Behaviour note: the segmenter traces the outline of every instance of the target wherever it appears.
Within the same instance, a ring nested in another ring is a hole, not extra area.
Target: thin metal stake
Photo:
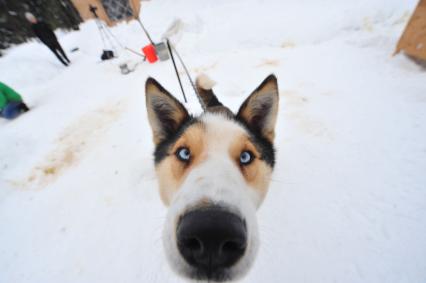
[[[180,87],[181,88],[185,103],[187,103],[187,101],[183,86],[182,85],[182,84],[178,71],[174,58],[172,50],[170,46],[170,43],[168,39],[166,39],[166,43],[170,54],[170,56],[172,60],[173,65],[178,79]]]
[[[145,28],[141,21],[139,17],[136,18],[137,21],[140,25],[147,37],[152,45],[155,45],[148,32]]]
[[[127,47],[125,47],[125,49],[134,54],[139,56],[143,58],[143,61],[147,60],[145,59],[147,58],[143,55]]]

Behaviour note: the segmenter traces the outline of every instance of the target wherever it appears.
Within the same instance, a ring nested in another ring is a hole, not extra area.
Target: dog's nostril
[[[224,242],[222,246],[221,251],[225,253],[230,253],[244,251],[246,247],[246,242],[242,240],[241,241],[237,240],[229,240],[225,242]]]
[[[198,269],[201,272],[205,272],[212,274],[225,268],[229,268],[235,264],[244,254],[247,246],[247,233],[245,223],[239,216],[233,213],[229,212],[218,206],[210,206],[210,207],[194,210],[184,214],[178,224],[176,233],[179,252],[187,263]]]
[[[193,252],[198,252],[202,251],[202,244],[200,240],[194,237],[195,238],[190,238],[182,240],[181,245],[185,246],[187,248]]]

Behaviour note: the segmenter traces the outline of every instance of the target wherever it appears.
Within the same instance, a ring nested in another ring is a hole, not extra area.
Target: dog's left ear
[[[153,78],[148,78],[145,85],[146,97],[146,104],[149,122],[153,132],[154,143],[158,144],[165,140],[177,132],[181,125],[190,118],[189,114],[183,105],[166,90]]]
[[[237,119],[243,120],[250,128],[252,130],[266,138],[271,142],[273,142],[275,136],[275,132],[274,130],[277,118],[279,98],[278,89],[277,78],[271,74],[259,86],[245,101],[240,108],[237,115]]]

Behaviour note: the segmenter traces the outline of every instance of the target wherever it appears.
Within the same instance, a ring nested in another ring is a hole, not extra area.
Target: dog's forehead
[[[206,137],[207,137],[207,144],[209,144],[209,147],[215,147],[226,146],[233,142],[236,139],[248,134],[247,132],[239,123],[225,115],[221,114],[213,113],[204,113],[200,118],[201,123],[204,125]]]

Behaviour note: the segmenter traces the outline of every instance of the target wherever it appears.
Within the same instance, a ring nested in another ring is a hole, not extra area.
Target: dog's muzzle
[[[204,279],[216,281],[222,281],[227,280],[227,270],[236,264],[240,258],[244,255],[247,245],[247,230],[245,222],[241,217],[234,213],[230,212],[219,206],[210,206],[192,210],[184,214],[180,219],[177,226],[177,243],[179,252],[188,264],[194,268],[194,277],[200,280]]]

